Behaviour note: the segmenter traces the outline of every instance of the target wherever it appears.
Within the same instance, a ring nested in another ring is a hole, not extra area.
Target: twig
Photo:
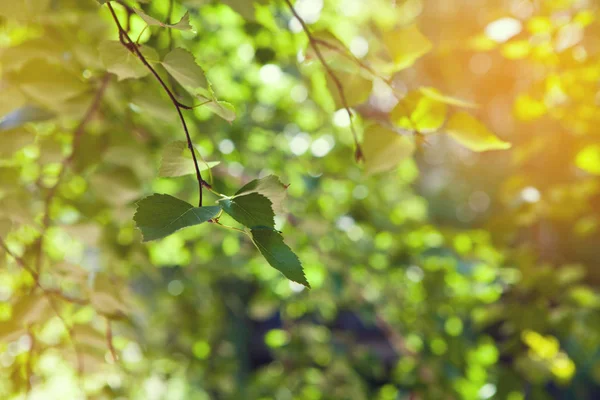
[[[111,320],[107,318],[106,319],[106,333],[107,345],[114,363],[115,361],[115,364],[118,360],[117,354],[113,344],[113,337]]]
[[[353,115],[348,104],[344,91],[343,85],[339,79],[328,64],[323,56],[316,40],[312,34],[306,23],[294,8],[290,0],[285,0],[285,1],[293,15],[300,23],[309,41],[310,46],[312,47],[324,68],[333,81],[338,91],[343,106],[347,113],[350,120],[350,126],[355,146],[355,160],[357,161],[364,160],[364,157],[352,119]]]
[[[199,199],[199,206],[202,207],[203,184],[204,182],[202,178],[189,131],[185,119],[181,110],[183,107],[158,73],[150,64],[141,52],[138,47],[121,25],[112,6],[111,2],[106,2],[107,5],[119,31],[119,38],[124,47],[137,56],[154,76],[167,94],[175,107],[179,117],[186,136],[188,148],[191,153],[195,168],[197,181],[198,181]]]
[[[68,166],[73,162],[81,137],[84,132],[86,127],[99,106],[103,95],[110,80],[110,75],[106,74],[102,79],[99,87],[91,103],[83,117],[75,129],[73,135],[73,140],[70,154],[62,160],[60,171],[55,183],[49,190],[44,203],[44,212],[42,221],[42,225],[40,237],[36,240],[36,250],[37,258],[34,278],[37,279],[42,270],[42,256],[45,237],[45,234],[50,224],[50,210],[52,202],[63,179]]]

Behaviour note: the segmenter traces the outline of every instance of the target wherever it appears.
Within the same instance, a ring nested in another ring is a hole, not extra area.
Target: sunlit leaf
[[[104,41],[99,47],[100,57],[107,71],[115,74],[121,80],[132,78],[141,78],[149,74],[149,70],[142,62],[135,53],[131,52],[118,41]],[[144,46],[139,49],[146,59],[151,63],[157,62],[159,58],[155,50],[148,46]]]
[[[430,51],[433,47],[428,38],[423,35],[415,24],[405,27],[401,27],[394,30],[384,33],[383,38],[386,47],[393,61],[396,70],[404,69],[413,65],[415,61]]]
[[[501,150],[510,148],[511,144],[500,139],[490,131],[484,124],[465,112],[460,112],[453,115],[450,119],[446,127],[446,131],[451,137],[464,146],[471,150],[479,152],[491,150]]]
[[[390,118],[395,125],[404,129],[424,133],[429,133],[434,132],[441,128],[445,121],[446,117],[447,107],[445,103],[437,99],[433,99],[430,94],[426,95],[418,91],[411,91],[404,98],[400,100],[390,114]]]
[[[201,67],[197,64],[193,55],[187,50],[180,48],[176,48],[168,53],[162,62],[163,67],[172,75],[175,80],[185,88],[188,88],[191,92],[196,93],[201,88],[207,88],[209,84]]]
[[[459,99],[449,96],[443,94],[435,88],[429,87],[422,87],[418,90],[423,94],[429,98],[446,104],[460,107],[471,108],[477,108],[478,106],[477,104]]]
[[[191,174],[195,174],[196,170],[186,141],[176,141],[169,144],[164,147],[159,176],[166,177],[176,177]],[[203,162],[199,152],[195,149],[196,156],[198,161],[199,170],[202,171],[206,170],[220,164],[220,161]]]
[[[236,192],[235,196],[240,196],[252,193],[258,193],[269,199],[271,201],[273,210],[277,213],[283,213],[283,203],[286,197],[287,187],[283,185],[277,176],[273,175],[270,175],[263,178],[250,181]]]
[[[334,101],[336,109],[341,109],[346,106],[351,107],[365,102],[369,97],[371,93],[373,84],[371,80],[363,77],[357,70],[353,73],[339,71],[335,71],[334,73],[340,86],[338,86],[335,79],[328,74],[326,74],[326,79],[327,87]],[[344,104],[344,99],[345,98],[346,104]]]
[[[153,26],[159,26],[165,28],[169,28],[184,31],[191,30],[192,28],[189,21],[189,14],[187,11],[184,15],[177,23],[171,24],[164,23],[148,15],[139,9],[134,9],[135,13],[143,19],[148,25]]]
[[[575,163],[577,167],[591,174],[596,175],[600,175],[600,145],[589,145],[581,150],[576,156]]]
[[[277,231],[271,229],[258,227],[251,230],[253,242],[270,265],[281,272],[285,276],[289,279],[310,288],[310,285],[306,279],[302,265],[297,257],[288,246],[284,243],[283,238]]]
[[[362,149],[364,154],[365,162],[364,169],[369,174],[373,174],[389,170],[396,166],[402,161],[412,155],[415,149],[415,145],[413,139],[399,134],[387,128],[375,124],[368,127],[365,131],[363,137]]]
[[[220,212],[220,207],[216,206],[195,207],[186,202],[169,195],[163,194],[154,194],[145,198],[138,202],[134,219],[143,236],[143,241],[149,241],[163,238],[183,228],[200,224],[208,221],[216,216]]]

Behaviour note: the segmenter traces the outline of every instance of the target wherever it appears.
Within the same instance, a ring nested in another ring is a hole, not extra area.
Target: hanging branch
[[[42,271],[42,256],[45,237],[50,224],[50,211],[51,205],[68,167],[73,161],[77,151],[81,137],[84,132],[86,127],[99,107],[103,95],[110,80],[110,75],[106,74],[101,80],[100,85],[91,103],[73,133],[73,137],[72,148],[70,154],[62,160],[59,173],[55,183],[49,190],[44,203],[44,209],[40,237],[37,239],[35,253],[37,256],[34,278],[37,280]]]
[[[348,115],[350,122],[350,126],[355,146],[355,157],[356,161],[364,160],[364,157],[352,119],[353,115],[347,101],[342,83],[328,64],[322,54],[317,41],[312,34],[306,23],[294,8],[290,0],[285,0],[288,7],[294,16],[300,23],[309,41],[310,46],[315,52],[318,58],[335,85],[339,94],[342,104]]]
[[[77,358],[78,370],[80,376],[83,372],[83,359],[75,340],[73,329],[67,322],[60,312],[54,300],[53,295],[68,302],[83,305],[89,304],[89,302],[83,299],[76,299],[69,297],[58,291],[46,289],[39,283],[39,276],[35,269],[31,268],[23,259],[11,251],[4,240],[0,236],[0,246],[10,257],[14,259],[17,264],[26,271],[31,274],[34,280],[34,285],[41,290],[42,293],[47,300],[54,313],[64,326]]]
[[[202,178],[198,162],[186,121],[181,110],[184,109],[190,109],[194,107],[182,105],[176,98],[171,90],[157,72],[150,64],[139,49],[137,44],[131,39],[120,23],[112,6],[111,2],[106,2],[107,5],[118,29],[119,33],[119,40],[127,50],[136,55],[154,76],[167,94],[174,106],[177,112],[186,136],[188,148],[191,153],[198,183],[199,197],[199,205],[201,208],[203,201],[203,186],[208,185]]]

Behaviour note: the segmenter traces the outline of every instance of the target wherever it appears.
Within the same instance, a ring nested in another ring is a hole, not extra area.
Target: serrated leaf
[[[414,153],[415,147],[414,141],[410,138],[397,133],[380,125],[371,125],[365,131],[363,137],[364,137],[362,146],[365,162],[365,170],[367,174],[373,174],[387,171],[398,165],[400,162],[409,157]]]
[[[338,86],[333,78],[326,72],[326,81],[327,87],[335,103],[336,110],[344,108],[345,106],[352,107],[356,105],[364,103],[369,97],[371,93],[373,85],[372,80],[366,78],[361,75],[359,70],[354,72],[354,73],[342,71],[335,71],[334,74],[341,85],[346,104],[344,102]]]
[[[284,276],[293,281],[310,288],[310,285],[306,279],[302,265],[295,253],[286,245],[281,234],[274,230],[266,228],[254,228],[251,231],[253,241],[260,252],[270,265],[281,272]]]
[[[249,228],[260,226],[274,227],[274,213],[271,201],[260,193],[251,193],[249,194],[219,200],[219,203],[225,212],[241,224]]]
[[[216,114],[220,117],[229,122],[233,122],[236,118],[235,107],[231,104],[225,101],[221,101],[214,99],[212,99],[203,106],[207,108],[215,114]],[[202,101],[208,101],[209,99],[201,96],[198,98]]]
[[[236,197],[252,193],[258,193],[264,196],[270,200],[272,204],[272,209],[278,214],[283,213],[283,204],[287,191],[286,192],[287,187],[283,185],[278,177],[274,175],[270,175],[263,178],[252,180],[237,191],[235,195]]]
[[[105,41],[99,45],[100,58],[107,71],[117,75],[118,80],[122,80],[132,78],[136,79],[144,77],[149,74],[149,70],[135,54],[131,52],[118,41]],[[140,48],[141,52],[150,63],[158,62],[159,58],[155,50],[150,47],[145,46]]]
[[[477,104],[459,99],[449,96],[443,94],[436,89],[431,87],[420,87],[420,92],[431,99],[450,105],[467,108],[478,108]]]
[[[188,11],[184,15],[178,22],[174,24],[170,24],[164,23],[148,15],[141,10],[137,9],[134,9],[135,13],[143,19],[148,25],[153,26],[159,26],[165,28],[175,29],[176,30],[187,31],[192,29],[192,26],[190,24],[190,19]]]
[[[394,70],[396,71],[404,69],[413,65],[415,61],[430,51],[433,47],[428,38],[423,35],[415,24],[409,26],[403,27],[384,33],[383,38],[384,43],[389,53],[394,64]]]
[[[195,94],[199,88],[207,88],[209,84],[206,78],[203,70],[197,63],[193,55],[187,50],[180,48],[176,48],[167,54],[162,62],[163,67],[169,72],[178,83]]]
[[[165,146],[163,153],[160,170],[159,171],[159,176],[164,177],[176,177],[191,174],[195,174],[195,168],[191,154],[185,141],[175,141]],[[220,164],[220,161],[201,162],[201,157],[197,150],[195,149],[196,154],[199,161],[199,168],[201,172]]]
[[[433,99],[423,94],[419,91],[411,91],[402,99],[398,103],[390,113],[390,118],[395,125],[406,130],[417,131],[420,133],[428,133],[435,132],[443,126],[446,118],[447,106],[442,102]]]
[[[154,194],[139,201],[134,219],[143,236],[143,241],[149,241],[163,238],[183,228],[200,224],[214,218],[220,211],[220,206],[195,207],[184,201],[169,195],[163,194]]]
[[[486,126],[466,112],[460,112],[453,115],[447,124],[446,131],[450,136],[464,146],[474,151],[479,152],[491,150],[502,150],[510,148],[511,144],[500,139],[487,128]]]

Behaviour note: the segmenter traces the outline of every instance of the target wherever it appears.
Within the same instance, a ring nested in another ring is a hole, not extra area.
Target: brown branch
[[[121,25],[111,3],[107,1],[107,5],[119,31],[119,38],[124,47],[137,56],[154,76],[167,94],[176,109],[184,131],[186,136],[188,148],[191,153],[195,168],[196,176],[198,182],[199,198],[199,206],[202,206],[203,189],[204,181],[201,175],[199,166],[187,124],[181,110],[183,107],[158,73],[150,64],[141,52],[138,47]]]
[[[110,319],[106,318],[106,333],[107,345],[114,363],[118,362],[118,357],[115,349],[113,343],[113,337],[111,321]]]
[[[352,119],[353,115],[348,104],[344,91],[343,85],[326,61],[322,54],[317,41],[312,34],[306,23],[294,8],[290,0],[285,0],[288,7],[294,16],[300,23],[309,41],[310,46],[312,47],[324,68],[333,81],[338,91],[343,106],[347,113],[350,120],[350,126],[355,146],[355,160],[359,161],[364,159],[364,157]]]
[[[60,171],[55,183],[49,190],[45,200],[40,237],[36,241],[36,247],[35,252],[37,259],[35,269],[36,273],[33,277],[37,280],[42,270],[42,256],[45,237],[46,232],[50,224],[50,210],[53,200],[56,195],[58,188],[62,181],[68,166],[72,163],[79,145],[80,139],[84,132],[86,127],[92,118],[99,106],[103,95],[110,80],[110,75],[106,74],[102,79],[99,88],[86,112],[75,129],[73,135],[73,140],[70,154],[62,160]]]

